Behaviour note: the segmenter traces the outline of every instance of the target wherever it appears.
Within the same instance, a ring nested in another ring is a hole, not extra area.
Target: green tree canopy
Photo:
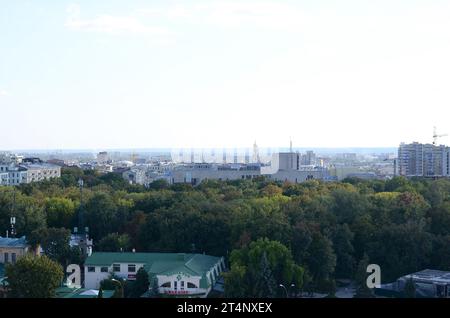
[[[61,265],[45,256],[36,257],[27,255],[18,259],[18,261],[14,264],[8,264],[6,268],[6,276],[9,284],[10,292],[8,296],[18,298],[49,298],[55,296],[55,290],[61,283],[64,275],[62,266]]]

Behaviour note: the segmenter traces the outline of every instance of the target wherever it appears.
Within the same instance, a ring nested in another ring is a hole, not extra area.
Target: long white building
[[[7,185],[11,186],[26,183],[36,182],[40,181],[47,180],[54,178],[59,178],[61,175],[61,168],[60,166],[44,163],[24,163],[17,165],[12,163],[4,164],[0,163],[0,185]]]
[[[117,277],[127,280],[135,280],[137,272],[140,268],[144,268],[149,274],[150,285],[149,290],[157,290],[159,294],[174,295],[181,295],[184,297],[206,297],[211,290],[225,268],[224,258],[200,254],[168,253],[120,253],[94,252],[85,260],[85,282],[84,287],[91,289],[98,289],[101,281],[108,278],[113,274]]]
[[[302,154],[294,152],[287,152],[285,153],[277,153],[273,154],[269,165],[255,164],[219,164],[209,163],[187,164],[181,165],[175,168],[171,173],[171,183],[187,183],[196,185],[207,179],[216,180],[235,180],[252,179],[260,176],[264,176],[275,181],[288,181],[294,183],[298,183],[313,179],[326,180],[329,178],[328,168],[312,165],[302,165]],[[309,154],[310,159],[313,154]]]

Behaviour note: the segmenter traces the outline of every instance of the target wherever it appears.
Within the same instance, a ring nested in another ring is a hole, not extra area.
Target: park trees
[[[279,242],[264,238],[253,242],[247,247],[233,251],[230,258],[231,270],[225,277],[225,288],[227,295],[237,297],[241,296],[252,297],[273,297],[277,295],[281,295],[285,292],[279,290],[279,285],[290,286],[295,283],[297,288],[302,288],[304,269],[295,263],[289,249]]]
[[[45,256],[37,257],[27,255],[18,259],[18,261],[14,264],[8,264],[6,268],[6,277],[7,275],[10,291],[9,296],[17,298],[49,298],[55,295],[56,288],[60,285],[63,278],[63,270],[61,265]]]

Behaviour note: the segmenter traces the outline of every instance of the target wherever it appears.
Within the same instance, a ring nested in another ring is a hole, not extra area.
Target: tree
[[[297,288],[301,288],[303,284],[303,276],[304,272],[303,268],[296,264],[289,249],[278,241],[271,241],[266,238],[252,242],[248,247],[232,251],[230,259],[231,267],[231,272],[225,275],[225,292],[227,296],[236,297],[271,297],[284,293],[279,288],[279,283],[289,287],[294,282],[298,284]]]
[[[356,271],[355,276],[356,288],[356,292],[355,297],[358,298],[372,298],[373,296],[372,290],[367,286],[367,276],[368,278],[367,268],[369,264],[369,258],[367,254],[364,254],[364,256],[359,262]]]
[[[30,235],[29,239],[29,243],[35,246],[38,244],[40,244],[46,256],[53,260],[58,262],[64,266],[68,266],[68,261],[71,257],[71,249],[69,243],[71,234],[70,230],[62,228],[47,228],[43,229],[37,230]]]
[[[137,298],[149,290],[149,286],[150,284],[149,280],[149,276],[147,272],[144,268],[141,267],[138,271],[136,275],[136,279],[133,283],[132,281],[129,292],[129,296],[133,298]]]
[[[130,248],[130,239],[128,235],[126,234],[119,235],[118,233],[111,233],[104,237],[100,240],[97,246],[97,250],[99,251],[106,252],[117,252],[128,251]]]
[[[338,225],[334,234],[333,241],[333,247],[336,254],[336,261],[335,276],[339,278],[351,278],[354,274],[355,260],[353,255],[354,251],[353,247],[352,242],[354,235],[347,224]]]
[[[160,190],[169,188],[169,184],[168,184],[167,180],[163,179],[160,179],[156,180],[151,183],[150,182],[149,188],[155,190]]]
[[[112,198],[108,193],[103,192],[99,192],[94,194],[92,198],[86,203],[85,208],[86,211],[85,216],[85,221],[90,230],[90,234],[92,238],[98,240],[101,238],[114,231],[113,225],[116,224],[115,219],[116,219],[117,207]]]
[[[313,279],[316,283],[327,281],[335,271],[336,261],[336,256],[334,252],[332,242],[328,238],[324,236],[319,232],[315,231],[312,235],[312,241],[308,249],[308,256],[305,262],[309,270],[312,275]]]
[[[416,296],[416,289],[415,284],[412,278],[409,278],[406,282],[404,288],[404,294],[406,298],[415,298]]]
[[[15,264],[8,264],[6,268],[6,277],[7,275],[10,291],[9,296],[16,298],[49,298],[55,296],[56,289],[61,283],[64,275],[62,266],[45,256],[37,257],[27,255],[18,259]]]
[[[52,198],[47,198],[45,202],[45,209],[47,220],[47,225],[50,227],[54,227],[61,228],[59,227],[71,228],[75,212],[75,204],[72,200],[58,197]]]
[[[112,298],[124,298],[125,288],[125,281],[119,278],[113,274],[112,274],[107,278],[105,279],[100,282],[100,288],[104,290],[114,290],[114,294],[113,294]]]

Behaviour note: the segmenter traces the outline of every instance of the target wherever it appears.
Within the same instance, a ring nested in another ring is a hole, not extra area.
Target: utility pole
[[[78,182],[80,190],[80,208],[78,216],[78,232],[79,234],[83,234],[84,233],[84,229],[83,210],[83,191],[84,181],[80,178]]]
[[[11,232],[11,237],[14,238],[16,234],[16,231],[14,227],[16,222],[15,214],[16,196],[16,189],[14,185],[13,190],[13,202],[11,210],[11,214],[10,221],[11,229],[10,234]]]

